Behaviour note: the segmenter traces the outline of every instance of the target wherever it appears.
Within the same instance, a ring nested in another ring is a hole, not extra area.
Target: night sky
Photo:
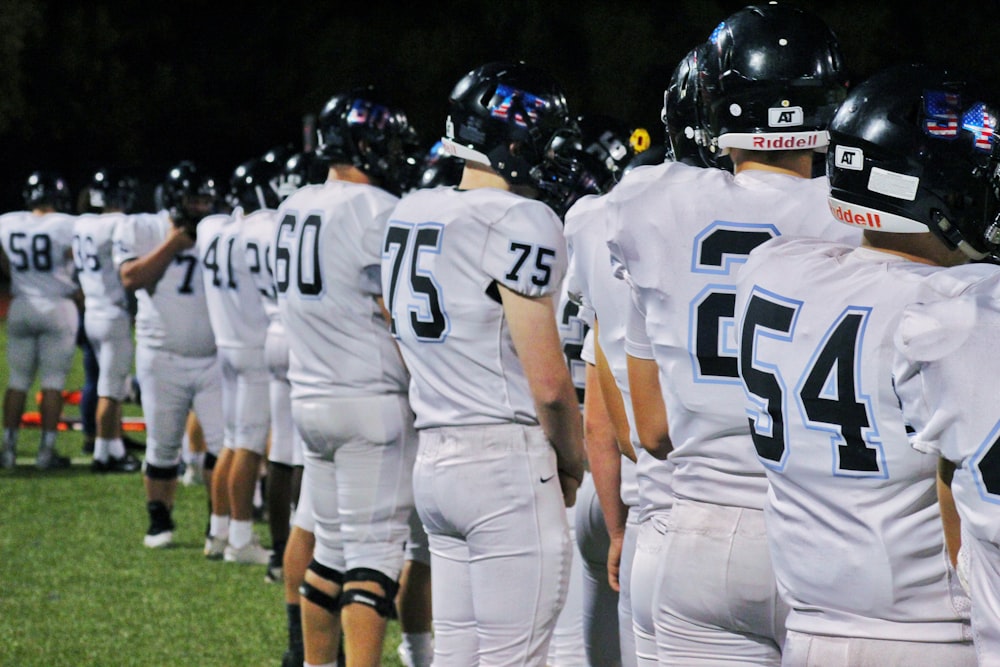
[[[88,2],[68,7],[66,2],[0,1],[0,141],[5,159],[0,167],[0,211],[20,208],[20,190],[28,172],[42,167],[64,173],[76,192],[98,167],[127,168],[149,184],[161,179],[171,165],[186,158],[225,178],[241,162],[282,143],[302,147],[302,117],[316,113],[334,92],[369,82],[394,95],[428,146],[441,136],[450,87],[468,70],[488,61],[520,59],[549,69],[564,84],[572,112],[610,114],[649,128],[656,141],[663,141],[659,113],[664,88],[675,65],[689,49],[706,38],[718,22],[747,3],[706,0],[537,1],[392,3],[271,2]],[[805,0],[796,4],[820,14],[836,32],[855,81],[889,64],[915,60],[949,65],[974,74],[995,90],[1000,71],[995,45],[1000,29],[1000,0],[985,0],[975,5],[945,2],[846,2]]]

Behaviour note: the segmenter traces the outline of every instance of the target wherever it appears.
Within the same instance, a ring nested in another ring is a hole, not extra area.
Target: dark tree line
[[[449,88],[468,69],[491,60],[520,59],[547,67],[565,84],[573,111],[612,114],[649,128],[656,140],[663,140],[659,117],[663,90],[676,63],[723,18],[748,3],[714,0],[526,1],[398,3],[249,2],[133,2],[102,0],[82,3],[6,0],[0,4],[0,141],[6,157],[0,170],[0,211],[19,207],[20,183],[33,168],[61,170],[76,188],[99,166],[126,167],[148,181],[158,180],[179,159],[191,159],[223,176],[239,162],[283,143],[302,144],[302,116],[317,112],[332,93],[355,84],[372,83],[396,96],[429,146],[441,134]],[[1000,0],[980,4],[981,13],[930,0],[895,2],[803,0],[795,3],[823,15],[838,35],[856,80],[894,62],[920,60],[958,65],[992,84],[1000,78],[1000,66],[993,43],[1000,24]]]

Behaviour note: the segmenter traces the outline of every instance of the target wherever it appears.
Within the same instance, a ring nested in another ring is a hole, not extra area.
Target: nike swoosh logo
[[[555,477],[555,475],[550,475],[552,476],[540,478],[540,482],[544,484],[545,483],[549,481]]]

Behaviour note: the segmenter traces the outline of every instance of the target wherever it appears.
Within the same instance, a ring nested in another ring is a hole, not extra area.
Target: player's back
[[[628,191],[616,192],[617,205],[612,214],[612,252],[625,269],[632,288],[645,311],[645,333],[659,369],[673,447],[670,458],[676,465],[673,482],[675,496],[705,502],[761,509],[767,482],[749,447],[749,433],[743,411],[743,395],[737,371],[733,305],[736,275],[752,248],[779,235],[856,239],[860,234],[835,221],[827,209],[827,179],[806,179],[762,170],[744,170],[735,177],[721,170],[674,165],[648,168],[646,177]]]
[[[72,296],[78,289],[75,277],[75,270],[71,253],[74,217],[60,212],[37,215],[30,211],[18,211],[0,215],[0,241],[9,261],[11,276],[11,292],[14,297],[45,298],[64,298]]]
[[[74,228],[74,258],[78,272],[78,279],[85,298],[85,311],[88,317],[113,318],[128,316],[128,298],[113,260],[113,235],[116,226],[127,217],[123,212],[102,214],[84,214],[76,218]]]
[[[274,244],[278,222],[277,211],[269,209],[261,209],[245,216],[241,235],[246,265],[261,300],[262,305],[270,323],[274,323],[279,317],[276,286],[274,279]]]
[[[140,345],[186,356],[204,357],[216,354],[216,346],[206,303],[200,263],[196,248],[192,247],[176,254],[155,286],[137,291],[136,339]],[[154,214],[138,214],[129,216],[114,230],[114,249],[115,265],[120,268],[123,263],[140,258],[152,251],[165,240],[173,224],[166,212]]]
[[[792,608],[787,628],[809,633],[924,641],[962,641],[965,628],[960,617],[962,598],[950,578],[935,487],[937,457],[914,451],[909,443],[892,376],[893,337],[902,307],[917,300],[952,298],[994,270],[981,265],[946,270],[871,249],[805,240],[779,239],[755,250],[741,274],[736,306],[741,336],[741,371],[748,390],[746,404],[759,460],[766,466],[770,487],[765,510],[768,536],[779,591]]]
[[[565,250],[560,219],[544,204],[503,190],[485,188],[463,191],[445,187],[416,191],[404,197],[392,214],[383,248],[383,285],[394,324],[394,331],[413,378],[410,400],[417,417],[417,427],[515,423],[537,424],[537,417],[525,375],[515,352],[496,283],[528,296],[556,295],[565,271]]]
[[[245,220],[242,210],[238,208],[230,214],[210,215],[198,223],[198,246],[205,288],[206,299],[217,346],[229,348],[250,348],[263,347],[268,321],[255,283],[248,267],[241,231]]]
[[[281,204],[274,250],[275,274],[281,317],[289,336],[292,361],[289,370],[293,398],[405,393],[409,379],[376,299],[381,291],[379,276],[381,239],[387,219],[398,198],[375,186],[339,181],[330,181],[302,188]]]

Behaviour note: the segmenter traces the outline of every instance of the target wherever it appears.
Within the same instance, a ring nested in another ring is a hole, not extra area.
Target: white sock
[[[214,538],[228,540],[230,532],[230,517],[227,515],[222,515],[210,514],[210,535]]]
[[[107,438],[99,438],[101,437],[95,439],[94,444],[94,450],[93,457],[95,461],[107,462],[110,454],[110,446],[111,440]]]
[[[400,648],[410,659],[412,667],[430,667],[433,656],[433,637],[431,632],[423,632],[421,633],[402,633]]]
[[[118,437],[119,438],[108,439],[108,454],[110,458],[120,459],[125,456],[126,452],[122,438]],[[95,444],[95,452],[96,450],[96,442]]]
[[[303,667],[337,667],[337,661],[321,664],[316,664],[305,662]]]
[[[230,520],[229,544],[236,549],[241,548],[250,542],[253,534],[253,524],[252,520]]]

